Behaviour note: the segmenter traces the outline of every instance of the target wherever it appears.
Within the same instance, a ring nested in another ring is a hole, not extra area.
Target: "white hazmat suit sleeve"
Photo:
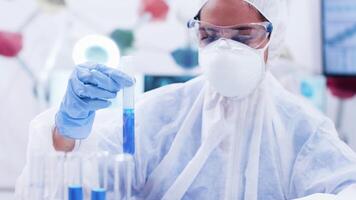
[[[352,184],[353,176],[356,166],[356,157],[353,151],[339,139],[336,131],[332,123],[330,121],[323,123],[316,133],[311,136],[303,147],[295,162],[291,182],[292,182],[290,190],[298,196],[303,197],[297,200],[350,200],[356,197],[356,184]],[[315,193],[312,191],[321,191],[326,194]]]

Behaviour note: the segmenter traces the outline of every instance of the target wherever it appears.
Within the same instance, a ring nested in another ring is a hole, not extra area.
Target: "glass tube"
[[[63,152],[55,152],[57,153],[52,153],[46,156],[45,165],[46,170],[45,184],[44,199],[47,200],[64,200],[66,195],[66,189],[64,183],[64,173],[65,153]]]
[[[133,176],[132,176],[134,168],[134,164],[132,155],[128,154],[122,154],[117,156],[116,155],[114,166],[114,191],[115,199],[126,200],[130,200],[132,195],[131,189],[132,187],[132,180]]]
[[[80,154],[72,153],[71,154],[67,154],[67,156],[65,166],[65,170],[66,174],[65,179],[66,185],[68,189],[68,196],[67,194],[68,200],[81,200],[85,198],[83,198],[83,194],[82,177],[83,179],[82,172],[82,157]]]
[[[133,62],[134,60],[132,56],[125,56],[121,58],[120,63],[120,69],[127,74],[131,76],[134,81],[134,84],[130,87],[123,88],[123,102],[122,104],[123,110],[123,151],[121,152],[133,155],[135,152],[135,131],[134,133],[135,119],[134,109],[135,99],[135,87],[136,81],[133,75]]]
[[[45,183],[44,185],[45,179],[44,181],[45,173],[45,164],[44,160],[45,156],[44,154],[34,154],[30,157],[29,162],[29,175],[28,179],[26,195],[25,199],[34,200],[43,200],[44,194],[44,189]]]
[[[134,103],[134,97],[135,89],[134,85],[130,87],[128,87],[123,89],[123,152],[129,154],[133,155],[135,151],[135,124]]]
[[[106,196],[107,191],[109,188],[109,176],[110,176],[109,172],[110,158],[109,153],[104,151],[105,152],[94,153],[96,154],[91,155],[88,161],[86,169],[88,169],[88,173],[90,173],[91,174],[86,174],[86,177],[88,177],[89,186],[91,191],[91,198],[93,199],[104,198],[104,196]]]

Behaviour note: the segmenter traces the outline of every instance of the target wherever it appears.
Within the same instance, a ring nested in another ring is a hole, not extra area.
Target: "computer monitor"
[[[356,0],[322,0],[322,27],[323,49],[323,58],[324,74],[327,76],[339,76],[356,77]]]

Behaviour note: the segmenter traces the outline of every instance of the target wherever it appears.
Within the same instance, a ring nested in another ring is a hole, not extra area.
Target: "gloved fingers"
[[[106,90],[100,88],[96,86],[89,84],[85,84],[75,77],[73,78],[72,78],[70,83],[74,93],[80,98],[83,99],[83,98],[98,99],[111,99],[116,97],[117,93],[115,92],[110,92]]]
[[[77,67],[79,68],[94,69],[95,69],[98,64],[94,62],[83,62],[85,63],[78,64]]]
[[[94,86],[96,86],[102,89],[106,90],[110,92],[118,92],[121,88],[120,84],[119,84],[109,77],[103,73],[95,69],[90,69],[86,68],[78,67],[77,72],[78,79],[82,82],[86,84],[90,84]]]
[[[110,106],[111,104],[111,102],[107,100],[98,99],[94,99],[86,98],[82,100],[87,104],[88,109],[91,111],[95,111],[97,110],[106,108]]]
[[[106,67],[106,66],[98,64],[95,69],[103,73],[111,78],[117,83],[121,85],[123,87],[128,87],[133,85],[134,83],[134,82],[133,78],[132,78],[126,74],[118,70]]]
[[[115,92],[110,92],[108,91],[89,84],[85,84],[77,91],[77,95],[82,98],[99,99],[112,99],[116,97],[117,93]]]

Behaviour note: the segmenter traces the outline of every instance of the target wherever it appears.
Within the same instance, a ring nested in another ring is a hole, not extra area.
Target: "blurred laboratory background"
[[[129,69],[137,76],[138,94],[172,83],[183,82],[199,75],[201,71],[198,65],[198,55],[194,37],[186,28],[187,21],[192,17],[190,10],[198,0],[25,0],[0,0],[0,146],[0,199],[12,200],[15,182],[25,164],[29,122],[39,113],[49,108],[58,106],[65,91],[67,80],[76,63],[86,60],[101,62],[113,67],[122,65],[126,60]],[[356,90],[356,0],[288,0],[288,32],[282,56],[270,65],[270,69],[288,90],[305,98],[318,109],[328,115],[335,123],[341,138],[356,151],[356,101],[354,97]]]

